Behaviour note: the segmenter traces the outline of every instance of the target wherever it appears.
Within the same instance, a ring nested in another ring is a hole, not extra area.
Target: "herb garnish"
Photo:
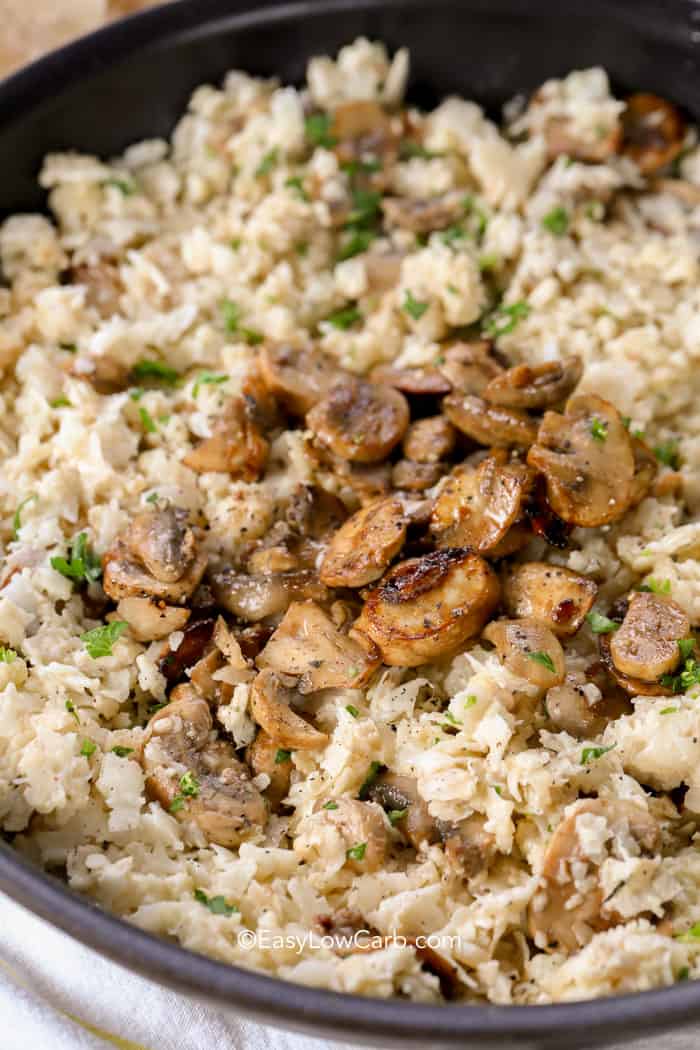
[[[80,755],[88,758],[92,756],[97,749],[97,745],[92,741],[88,739],[84,739],[82,743],[80,751]]]
[[[587,747],[582,750],[580,762],[584,765],[588,764],[591,760],[596,760],[615,748],[617,744],[613,744],[609,746],[593,747]]]
[[[360,861],[364,859],[367,845],[365,841],[352,847],[346,851],[346,855],[347,859]]]
[[[542,226],[556,236],[563,236],[568,231],[569,223],[569,216],[567,210],[560,206],[556,206],[542,218]]]
[[[522,300],[508,305],[501,305],[494,310],[484,325],[484,330],[489,336],[496,338],[511,333],[522,319],[526,319],[530,312],[530,304]]]
[[[261,177],[269,174],[276,165],[278,161],[279,150],[275,147],[267,153],[264,156],[257,168],[255,172],[255,177]]]
[[[552,673],[555,673],[555,666],[551,656],[547,653],[543,651],[535,651],[527,654],[527,657],[533,661],[540,664]]]
[[[619,629],[620,624],[605,616],[594,611],[587,614],[585,618],[594,634],[605,634],[610,633]]]
[[[13,539],[15,540],[19,539],[19,533],[22,526],[21,518],[21,514],[23,510],[30,502],[34,501],[38,498],[36,494],[31,494],[21,501],[16,510],[13,517]]]
[[[402,308],[407,313],[415,320],[419,320],[429,308],[429,303],[420,301],[415,299],[411,291],[407,289],[405,293],[405,299]]]
[[[134,749],[133,748],[120,745],[115,745],[111,750],[117,757],[124,758],[133,753]]]
[[[128,623],[124,621],[115,621],[95,628],[81,635],[80,639],[84,644],[89,656],[95,659],[111,655],[113,646],[116,642],[128,628]]]
[[[330,130],[332,123],[331,119],[327,114],[321,113],[317,113],[307,117],[305,121],[305,134],[308,142],[314,146],[321,146],[328,149],[332,148],[336,143],[336,138],[331,134]]]
[[[379,774],[385,767],[379,761],[372,761],[369,768],[364,781],[361,786],[358,792],[358,798],[363,801],[367,798],[369,791],[376,780]]]
[[[209,910],[212,914],[228,917],[239,912],[238,906],[234,904],[229,904],[222,895],[217,895],[209,898],[206,893],[199,889],[195,889],[193,895],[195,899]]]
[[[345,331],[358,321],[362,319],[362,315],[358,309],[353,306],[349,306],[334,313],[325,319],[327,323],[340,330]]]
[[[157,360],[144,358],[137,362],[134,366],[131,373],[133,378],[137,381],[152,379],[171,385],[175,384],[179,379],[179,373],[172,367]]]
[[[89,545],[86,532],[81,532],[72,542],[69,549],[69,559],[59,556],[55,556],[50,559],[51,567],[66,577],[79,583],[84,582],[90,583],[98,580],[102,574],[102,568],[101,559],[93,551]]]
[[[0,645],[0,663],[10,664],[14,662],[17,657],[17,653],[11,648]]]
[[[291,757],[291,751],[286,749],[278,749],[276,752],[274,761],[276,765],[283,764],[290,761]]]
[[[608,433],[607,424],[596,417],[593,417],[590,425],[590,432],[594,440],[603,443],[607,439]]]
[[[679,469],[680,466],[679,443],[677,439],[669,439],[669,440],[653,448],[654,454],[659,462],[675,470]]]

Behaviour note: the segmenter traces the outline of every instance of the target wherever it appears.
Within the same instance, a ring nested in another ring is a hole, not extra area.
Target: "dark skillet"
[[[452,91],[480,101],[492,110],[513,94],[532,90],[549,77],[594,64],[606,66],[621,91],[651,90],[680,104],[700,119],[700,6],[689,0],[416,0],[320,0],[286,5],[270,0],[180,0],[109,27],[30,66],[0,86],[0,212],[42,208],[44,202],[35,180],[40,161],[46,151],[71,148],[111,155],[139,138],[168,134],[194,86],[204,81],[215,82],[231,67],[299,83],[309,56],[333,51],[359,34],[383,39],[391,48],[407,44],[412,52],[412,100],[428,106]],[[536,1048],[592,1048],[686,1027],[689,1047],[696,1042],[686,1026],[700,1020],[700,984],[685,982],[664,990],[585,1003],[538,1007],[456,1006],[440,1007],[346,996],[309,989],[214,962],[145,933],[103,912],[20,858],[0,842],[0,889],[30,910],[123,965],[192,996],[268,1023],[305,1030],[313,1034],[383,1046]]]

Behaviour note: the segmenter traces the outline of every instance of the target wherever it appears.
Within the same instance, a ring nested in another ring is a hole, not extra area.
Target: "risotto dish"
[[[508,103],[498,124],[473,103],[453,96],[428,113],[403,102],[410,56],[362,39],[309,65],[303,90],[233,72],[220,87],[199,87],[169,141],[145,140],[111,161],[70,152],[48,155],[40,175],[52,215],[12,215],[0,231],[0,829],[14,848],[129,922],[219,960],[334,991],[416,1000],[536,1004],[638,991],[700,976],[700,519],[700,152],[695,131],[671,102],[646,92],[615,98],[603,69],[579,70]]]

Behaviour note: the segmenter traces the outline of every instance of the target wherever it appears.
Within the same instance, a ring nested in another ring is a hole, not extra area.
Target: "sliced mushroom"
[[[564,681],[566,670],[565,656],[560,642],[548,628],[535,620],[526,619],[504,620],[492,621],[484,630],[483,637],[493,644],[507,669],[517,676],[525,679],[541,693]]]
[[[258,479],[263,471],[268,457],[269,445],[252,419],[244,398],[230,398],[225,412],[213,425],[211,437],[205,439],[183,457],[183,463],[197,473],[230,473],[233,478],[251,482]]]
[[[214,675],[225,666],[226,662],[222,654],[218,649],[214,648],[201,658],[190,671],[190,682],[200,696],[207,700],[212,705],[217,706],[229,703],[233,695],[233,685],[226,681],[218,680]]]
[[[392,471],[392,484],[395,489],[411,492],[422,492],[435,486],[448,468],[446,464],[438,463],[419,463],[409,459],[403,459],[394,464]]]
[[[415,558],[399,563],[370,593],[353,630],[366,634],[379,649],[385,663],[398,666],[416,666],[450,653],[479,632],[497,605],[499,597],[499,583],[493,571],[482,558],[463,548],[438,550],[421,558]]]
[[[596,527],[619,519],[629,507],[633,490],[634,454],[629,434],[614,406],[595,395],[580,395],[569,400],[564,416],[554,412],[546,412],[537,435],[537,442],[529,450],[527,460],[530,465],[543,473],[546,479],[548,500],[556,514],[566,522],[585,527]]]
[[[507,573],[504,584],[504,601],[508,612],[512,617],[533,619],[545,624],[556,636],[565,637],[575,634],[581,626],[595,599],[598,588],[592,580],[564,567],[542,562],[528,562],[512,567]]]
[[[494,836],[485,830],[486,818],[480,814],[475,814],[456,823],[445,825],[442,830],[445,852],[452,865],[462,877],[469,879],[487,868],[495,855],[496,847]]]
[[[96,392],[103,395],[109,395],[121,392],[128,388],[130,371],[123,361],[117,360],[107,355],[81,355],[72,357],[65,367],[68,374],[89,382]]]
[[[169,606],[164,602],[142,597],[128,597],[122,599],[118,604],[116,612],[119,620],[128,622],[132,636],[139,641],[151,641],[161,639],[184,627],[190,616],[190,610],[176,606]]]
[[[285,754],[281,756],[279,746],[275,740],[261,729],[246,750],[246,762],[255,776],[264,775],[269,779],[269,784],[261,790],[269,804],[272,811],[276,812],[282,802],[288,795],[291,782],[292,763],[290,757]]]
[[[175,650],[170,649],[169,645],[162,650],[158,664],[158,669],[164,676],[169,684],[173,685],[182,679],[187,669],[194,666],[204,654],[210,642],[215,624],[214,617],[200,614],[196,619],[192,617],[183,629],[183,637]]]
[[[630,506],[635,507],[646,497],[651,488],[658,471],[658,462],[653,452],[645,442],[638,437],[632,436],[632,443],[635,465],[635,471],[632,483],[632,489],[630,497]]]
[[[270,670],[264,669],[256,677],[251,688],[250,701],[250,711],[253,719],[281,748],[293,750],[315,750],[328,744],[328,735],[317,730],[291,708],[291,704],[297,695],[295,690],[285,686],[279,676]]]
[[[445,417],[441,415],[423,418],[411,423],[404,437],[403,448],[406,458],[422,464],[435,464],[445,459],[454,450],[457,435],[455,429]]]
[[[369,799],[376,802],[387,812],[392,814],[391,824],[404,834],[417,851],[440,840],[440,833],[435,819],[430,815],[428,806],[418,791],[416,780],[412,777],[388,772],[384,772],[376,779],[369,791]]]
[[[531,471],[523,464],[515,462],[502,465],[492,455],[482,461],[476,469],[458,467],[447,480],[436,498],[431,518],[430,528],[438,547],[469,547],[480,553],[492,552],[503,541],[511,527],[521,515],[527,492],[532,482]]]
[[[607,929],[622,920],[604,900],[602,887],[597,879],[590,886],[591,878],[586,878],[586,892],[581,893],[577,885],[590,871],[591,864],[585,843],[579,838],[577,823],[580,816],[588,814],[606,819],[611,843],[633,839],[643,852],[650,854],[658,848],[660,832],[657,822],[642,806],[633,801],[597,798],[577,801],[553,833],[545,855],[541,877],[542,891],[532,899],[529,909],[529,928],[537,946],[549,950],[557,948],[568,953],[576,952],[590,937],[592,933]]]
[[[131,551],[156,579],[163,582],[175,582],[183,576],[194,560],[196,552],[195,535],[188,523],[189,513],[181,508],[168,507],[164,509],[150,510],[140,514],[133,520],[128,532],[128,543]]]
[[[354,161],[362,161],[368,158],[381,159],[385,167],[394,163],[398,156],[399,135],[395,130],[391,119],[378,103],[372,100],[354,99],[339,106],[334,110],[331,131],[333,138],[337,140],[334,150],[341,164],[350,164]]]
[[[627,612],[621,626],[610,638],[610,654],[616,669],[623,674],[649,682],[655,681],[672,672],[679,664],[681,657],[678,641],[688,637],[690,626],[689,620],[683,609],[671,599],[654,593],[637,592],[630,599]]]
[[[693,208],[700,205],[700,186],[682,179],[676,178],[656,178],[651,181],[649,189],[654,192],[667,194],[674,197],[689,208]]]
[[[538,475],[535,479],[533,487],[525,507],[525,518],[533,533],[546,541],[549,545],[559,549],[565,549],[569,543],[569,536],[573,529],[573,525],[563,521],[552,509],[547,498],[547,484],[544,475]]]
[[[526,448],[533,444],[537,437],[537,428],[535,422],[523,412],[491,404],[482,398],[471,394],[465,395],[451,394],[443,400],[443,411],[452,424],[478,443],[486,446],[507,447],[515,446]]]
[[[549,689],[545,697],[545,711],[550,723],[559,731],[563,731],[578,739],[591,740],[602,734],[607,725],[623,715],[631,713],[633,709],[626,697],[619,694],[604,696],[594,703],[590,705],[583,685],[573,676],[567,675],[565,682]]]
[[[84,286],[86,290],[85,304],[97,310],[100,317],[107,320],[120,312],[120,301],[125,289],[120,275],[119,266],[105,258],[101,258],[94,264],[83,263],[73,268],[70,275],[71,283]]]
[[[685,122],[678,109],[665,99],[650,93],[637,93],[626,98],[626,108],[622,116],[623,135],[622,152],[632,160],[644,174],[651,174],[668,165],[678,156],[684,145],[686,130]]]
[[[328,688],[356,688],[366,683],[378,664],[377,658],[358,642],[341,633],[323,610],[312,601],[291,603],[281,622],[256,660],[260,668],[269,669],[281,674],[298,677],[297,687],[300,693],[305,694]]]
[[[472,342],[458,342],[444,350],[441,362],[438,366],[440,371],[449,383],[456,394],[481,396],[488,384],[503,372],[503,368],[493,355],[493,345],[487,340],[477,340]]]
[[[356,463],[373,463],[384,459],[401,440],[408,426],[410,415],[405,397],[398,391],[386,385],[368,382],[351,377],[331,387],[327,395],[311,409],[306,418],[307,425],[322,444],[329,447],[336,455]]]
[[[402,547],[406,537],[407,517],[403,502],[394,496],[372,502],[363,507],[350,517],[332,537],[320,568],[320,580],[330,587],[361,587],[378,579]]]
[[[400,368],[387,365],[379,365],[372,370],[370,377],[372,382],[384,384],[409,395],[441,396],[447,394],[451,391],[451,384],[437,368],[426,367]]]
[[[600,657],[602,666],[620,687],[630,696],[673,696],[673,689],[669,686],[665,686],[659,681],[648,681],[625,674],[617,668],[613,661],[610,647],[611,639],[610,634],[600,634],[598,640]]]
[[[602,128],[600,134],[584,138],[573,125],[569,117],[552,116],[547,120],[544,129],[544,136],[549,159],[553,160],[560,156],[567,156],[574,160],[592,163],[603,163],[618,150],[622,135],[621,127],[617,121],[612,121],[609,127]]]
[[[352,799],[342,798],[337,800],[335,808],[321,811],[323,820],[337,828],[346,844],[347,866],[359,873],[367,873],[376,871],[382,868],[386,858],[390,842],[387,824],[380,807],[373,803]]]
[[[265,800],[251,782],[247,767],[237,759],[231,745],[225,741],[212,739],[213,722],[208,703],[189,686],[181,686],[174,690],[169,703],[155,714],[147,724],[140,758],[146,775],[146,791],[181,821],[193,820],[209,841],[227,847],[235,847],[265,826],[268,816]],[[181,779],[189,772],[196,780],[195,794],[183,795]]]
[[[317,574],[309,569],[276,575],[251,575],[240,573],[233,569],[224,569],[211,574],[212,591],[217,602],[221,607],[248,622],[255,622],[285,612],[291,601],[309,598],[318,601],[325,601],[329,595],[327,589],[318,579]]]
[[[464,193],[460,191],[451,191],[440,196],[423,199],[403,197],[391,197],[385,196],[382,200],[382,209],[386,223],[391,227],[396,227],[420,235],[443,229],[455,223],[464,216]]]
[[[489,402],[509,407],[536,410],[556,405],[568,397],[581,378],[583,368],[581,360],[578,356],[571,356],[559,361],[536,365],[520,364],[508,369],[490,381],[481,395]]]
[[[325,397],[332,385],[340,379],[343,372],[329,355],[312,349],[282,345],[263,347],[260,352],[259,362],[263,380],[272,394],[293,414],[303,416],[320,400]]]

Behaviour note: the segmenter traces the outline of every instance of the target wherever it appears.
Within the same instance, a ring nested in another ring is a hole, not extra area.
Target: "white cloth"
[[[331,1050],[348,1050],[347,1045],[288,1033],[224,1015],[214,1008],[195,1004],[117,966],[0,895],[0,1047],[4,1050],[139,1050]],[[696,1050],[700,1043],[700,1027],[694,1033],[661,1035],[626,1045],[625,1050]]]

